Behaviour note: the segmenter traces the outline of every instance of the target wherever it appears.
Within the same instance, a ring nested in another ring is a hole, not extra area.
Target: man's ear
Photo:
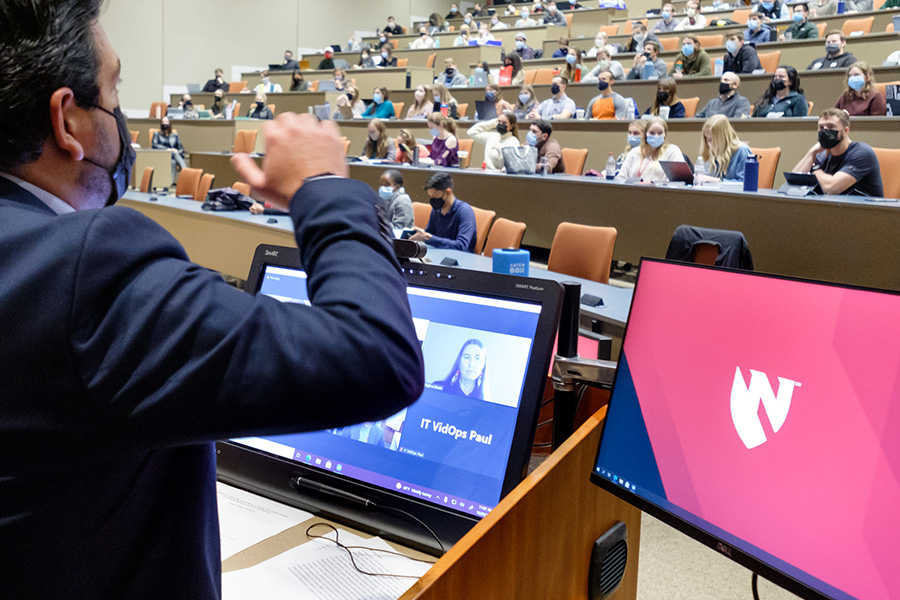
[[[78,138],[83,137],[86,131],[92,129],[92,124],[87,112],[77,106],[74,93],[70,88],[63,87],[58,89],[51,95],[50,106],[51,137],[62,151],[70,155],[72,160],[79,161],[84,158],[84,149]]]

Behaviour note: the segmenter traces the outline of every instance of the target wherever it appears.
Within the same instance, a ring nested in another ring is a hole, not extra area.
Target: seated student
[[[378,42],[374,46],[374,50],[381,50],[385,48],[389,48],[392,50],[394,49],[394,45],[391,33],[383,32],[380,36]]]
[[[168,117],[166,116],[161,119],[159,131],[155,132],[151,141],[151,148],[157,150],[167,150],[172,154],[171,159],[171,174],[173,182],[177,182],[179,171],[187,167],[184,157],[185,153],[183,146],[177,133],[174,133]]]
[[[612,90],[615,79],[611,71],[607,70],[601,72],[598,77],[598,88],[601,92],[589,101],[586,111],[586,113],[590,119],[604,120],[611,119],[625,119],[629,118],[627,101],[619,94]]]
[[[513,112],[513,106],[502,97],[502,90],[500,86],[496,84],[488,84],[485,89],[485,101],[493,102],[495,106],[495,111],[498,116],[505,111]]]
[[[442,84],[449,88],[456,87],[468,87],[469,81],[466,76],[459,72],[455,60],[451,57],[444,59],[444,71],[434,79],[434,84]]]
[[[519,17],[514,24],[514,28],[533,27],[537,26],[537,21],[531,18],[528,7],[523,7],[519,12]]]
[[[335,66],[333,60],[333,51],[330,47],[324,48],[324,57],[319,63],[316,70],[332,70]]]
[[[446,32],[450,30],[449,29],[443,17],[434,11],[429,17],[427,26],[427,32],[431,37],[437,33]]]
[[[498,15],[495,14],[491,17],[490,28],[491,32],[510,28],[507,24],[500,20]]]
[[[553,53],[551,57],[554,58],[564,58],[568,54],[569,46],[569,39],[566,37],[560,37],[558,41],[558,48]]]
[[[527,119],[529,114],[537,108],[538,104],[535,98],[535,93],[531,84],[523,84],[520,88],[518,93],[516,105],[514,106],[513,111],[517,118],[521,120]]]
[[[435,83],[432,87],[432,97],[433,103],[431,112],[447,113],[445,115],[454,120],[459,118],[457,101],[450,93],[447,87],[442,83]],[[446,111],[444,109],[446,106]]]
[[[568,25],[565,15],[560,11],[558,9],[555,3],[551,2],[547,5],[547,9],[542,18],[542,25],[553,25],[567,27]]]
[[[483,11],[482,6],[480,2],[475,2],[473,7],[469,14],[473,17],[481,17],[487,15],[487,11]]]
[[[484,144],[484,163],[487,170],[496,171],[502,171],[505,167],[501,148],[508,147],[516,148],[520,146],[518,135],[517,119],[511,111],[500,113],[497,118],[475,124],[467,131],[467,135],[478,143]]]
[[[634,21],[632,24],[632,38],[625,47],[624,53],[633,53],[642,51],[646,43],[650,41],[660,44],[658,37],[653,33],[648,31],[646,25],[641,21]]]
[[[514,53],[518,55],[521,60],[529,60],[534,59],[535,55],[534,49],[527,45],[527,37],[525,33],[519,32],[516,36]]]
[[[533,14],[541,14],[545,12],[544,8],[542,4],[541,0],[534,0],[531,12]]]
[[[702,127],[701,156],[708,174],[700,177],[700,182],[739,181],[743,181],[746,161],[752,153],[748,145],[740,141],[737,135],[726,116],[722,115],[716,115],[707,120]]]
[[[414,92],[414,98],[415,102],[411,104],[406,115],[406,119],[424,119],[433,112],[433,102],[431,86],[423,85],[418,85]]]
[[[439,112],[433,112],[426,120],[429,131],[433,137],[429,156],[420,156],[420,164],[438,166],[459,167],[458,146],[458,140],[455,134],[456,130],[455,121]]]
[[[657,116],[661,116],[660,108],[664,106],[669,107],[669,111],[668,118],[684,118],[686,113],[683,103],[677,98],[677,85],[674,79],[670,78],[663,78],[657,82],[657,91],[653,105],[648,108],[643,114]]]
[[[387,19],[387,26],[383,30],[383,32],[392,35],[403,35],[403,28],[396,23],[393,16],[389,16]]]
[[[476,64],[474,72],[475,75],[479,75],[486,74],[486,84],[495,84],[496,82],[491,72],[491,69],[487,61],[481,61]]]
[[[216,90],[213,97],[213,101],[210,107],[210,114],[213,119],[221,119],[225,117],[225,108],[226,104],[224,100],[224,92],[221,90]]]
[[[678,20],[674,18],[675,12],[674,5],[667,3],[663,5],[660,15],[662,17],[654,26],[652,30],[653,33],[664,33],[674,31],[678,24]]]
[[[617,165],[621,166],[628,154],[633,149],[641,145],[648,120],[640,119],[629,122],[625,148],[621,154],[617,158]]]
[[[857,62],[849,67],[846,74],[846,80],[844,92],[837,101],[836,108],[846,110],[850,116],[886,116],[886,99],[876,87],[872,68],[866,62]]]
[[[361,52],[361,45],[359,41],[357,41],[353,35],[350,35],[345,46],[344,45],[343,51],[348,53],[357,52]]]
[[[553,131],[551,121],[540,119],[532,123],[526,136],[526,144],[534,147],[538,150],[537,159],[537,165],[546,164],[546,174],[556,174],[565,173],[565,166],[562,155],[562,150],[558,141],[550,137]]]
[[[628,153],[616,179],[621,180],[636,180],[647,183],[667,181],[666,176],[659,163],[661,161],[684,161],[684,157],[681,151],[676,145],[666,143],[667,131],[667,122],[659,117],[653,117],[648,120],[643,135],[641,145],[635,148]]]
[[[253,93],[257,93],[261,92],[265,94],[276,93],[282,93],[282,88],[280,84],[272,83],[270,79],[270,73],[267,69],[261,72],[261,83],[254,87],[252,91]]]
[[[807,70],[813,70],[839,68],[847,68],[858,60],[852,53],[844,51],[846,46],[846,39],[843,33],[839,30],[831,30],[826,35],[825,42],[826,56],[815,60],[807,67]]]
[[[817,17],[823,17],[838,15],[838,0],[817,0],[814,6],[813,15]],[[873,0],[845,0],[845,12],[869,12],[875,9]],[[885,8],[885,5],[880,8]]]
[[[599,73],[608,70],[613,74],[615,80],[622,80],[626,78],[624,68],[620,62],[612,60],[608,51],[604,48],[596,53],[597,64],[591,70],[582,80],[582,83],[595,83],[599,81]],[[665,71],[665,63],[663,63],[663,74]]]
[[[708,76],[712,75],[712,67],[710,58],[706,51],[701,48],[699,39],[694,33],[689,33],[683,37],[681,51],[676,57],[672,68],[668,75],[677,79],[686,76]]]
[[[408,164],[413,162],[415,148],[419,148],[419,157],[428,157],[428,149],[424,146],[417,143],[415,137],[407,130],[404,129],[399,132],[396,144],[397,148],[395,158],[395,162]]]
[[[446,20],[452,19],[459,18],[460,15],[458,5],[457,3],[452,3],[448,13],[445,17]]]
[[[779,0],[761,0],[763,1],[754,0],[751,14],[757,15],[763,23],[767,24],[774,21],[787,20],[790,12],[786,2]]]
[[[376,117],[380,119],[387,119],[396,118],[397,114],[394,111],[394,103],[388,99],[388,92],[386,87],[376,87],[372,92],[372,102],[358,118],[367,119],[372,117]]]
[[[685,11],[686,17],[677,24],[674,30],[679,31],[698,29],[704,29],[707,25],[707,20],[705,16],[700,13],[700,7],[697,2],[690,0],[685,4]]]
[[[695,118],[707,118],[717,115],[723,115],[730,118],[743,118],[749,116],[751,112],[749,100],[736,92],[741,84],[739,76],[732,72],[725,72],[721,77],[718,91],[719,95],[713,98],[699,111],[695,114]]]
[[[566,61],[565,65],[557,71],[569,81],[575,83],[581,82],[582,78],[588,72],[582,63],[582,54],[580,50],[574,47],[570,47],[565,57]]]
[[[519,55],[515,53],[509,53],[504,56],[503,61],[504,68],[510,68],[510,82],[503,85],[521,86],[525,81],[525,75]],[[501,82],[503,81],[501,72]]]
[[[347,86],[345,93],[337,98],[336,103],[337,109],[333,117],[335,120],[361,118],[366,109],[365,103],[360,98],[360,94],[358,88],[352,84]]]
[[[397,59],[393,55],[393,50],[392,46],[386,45],[381,47],[380,53],[381,61],[376,66],[376,68],[392,68],[397,66]]]
[[[421,26],[418,31],[419,37],[417,38],[410,44],[409,49],[413,50],[424,49],[430,49],[434,48],[435,40],[429,33],[427,27]]]
[[[393,139],[388,136],[386,128],[383,122],[379,118],[374,118],[368,123],[367,132],[367,137],[362,154],[360,158],[368,160],[376,159],[393,161],[396,155],[395,147]]]
[[[568,119],[574,116],[576,109],[575,102],[566,95],[566,91],[568,82],[564,77],[557,75],[552,78],[550,91],[552,95],[549,99],[545,100],[530,113],[527,118],[532,119]]]
[[[789,117],[808,116],[808,102],[803,93],[800,83],[799,75],[794,67],[785,65],[777,68],[768,88],[760,99],[755,105],[751,117]]]
[[[460,26],[460,30],[458,36],[454,39],[453,46],[456,47],[466,46],[469,45],[470,33],[469,26],[464,23]]]
[[[403,187],[403,178],[401,173],[394,169],[388,169],[381,175],[378,193],[384,204],[385,213],[390,222],[391,228],[395,230],[402,229],[410,229],[414,227],[414,213],[410,197]]]
[[[255,97],[255,102],[250,107],[246,116],[250,118],[268,120],[274,119],[274,115],[267,105],[266,101],[268,97],[263,93],[257,93]]]
[[[812,172],[816,177],[823,194],[860,194],[873,197],[884,197],[884,191],[880,168],[877,156],[869,145],[862,142],[853,142],[849,137],[850,119],[846,111],[834,108],[829,108],[824,110],[818,121],[818,141],[793,168],[793,172]]]
[[[808,3],[802,2],[793,5],[792,23],[778,39],[782,41],[789,39],[791,40],[806,39],[815,39],[819,37],[818,28],[808,21],[809,13]]]
[[[490,31],[486,23],[480,23],[478,27],[477,33],[474,39],[477,45],[481,46],[486,45],[490,41],[496,41],[496,39]]]
[[[308,91],[308,82],[306,82],[300,69],[295,69],[292,75],[292,81],[290,86],[289,91],[294,92],[299,92]]]
[[[299,65],[298,61],[294,60],[292,50],[288,49],[284,51],[284,59],[280,70],[289,71],[299,69]]]
[[[221,89],[224,93],[229,91],[229,83],[224,80],[222,68],[216,68],[214,72],[214,78],[207,81],[201,91],[205,93],[211,93]]]
[[[416,232],[409,239],[413,241],[422,241],[436,248],[460,250],[472,253],[475,247],[477,231],[474,213],[470,205],[455,197],[453,190],[453,182],[449,173],[439,172],[431,176],[426,183],[425,187],[432,209],[427,226],[424,230],[416,227]]]
[[[184,94],[180,103],[179,102],[179,107],[183,109],[183,113],[182,118],[188,120],[199,119],[199,110],[194,105],[190,94]]]
[[[653,41],[644,42],[643,49],[643,53],[636,54],[634,60],[633,65],[627,76],[628,80],[644,79],[644,67],[648,61],[653,65],[654,69],[653,77],[659,79],[666,76],[667,63],[659,57],[660,47],[660,43]]]
[[[344,91],[346,86],[350,84],[349,80],[345,76],[343,69],[337,67],[333,69],[331,82],[333,82],[336,90],[339,91]]]
[[[752,73],[758,69],[762,69],[756,49],[749,44],[745,44],[741,33],[737,32],[729,34],[725,45],[726,49],[723,68],[723,72],[732,72],[740,74],[745,73]]]
[[[747,24],[747,29],[743,30],[743,35],[745,43],[756,45],[769,42],[771,30],[767,26],[763,26],[758,15],[752,14],[748,17]]]
[[[359,69],[364,68],[366,69],[375,68],[375,63],[371,55],[369,48],[365,48],[360,51],[360,58],[357,64],[352,66],[353,69]]]

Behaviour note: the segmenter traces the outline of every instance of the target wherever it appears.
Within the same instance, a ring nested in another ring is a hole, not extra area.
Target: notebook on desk
[[[408,297],[425,360],[425,391],[413,405],[380,422],[311,433],[234,440],[218,443],[218,475],[225,482],[328,517],[430,553],[440,553],[440,546],[426,528],[396,511],[407,511],[430,528],[446,550],[492,509],[523,478],[528,461],[560,313],[561,287],[555,282],[407,262]],[[269,295],[279,301],[308,304],[305,273],[300,269],[298,249],[263,245],[257,249],[245,288],[248,293]],[[374,510],[310,490],[296,490],[290,480],[298,475],[312,479],[318,485],[367,498],[388,510]]]

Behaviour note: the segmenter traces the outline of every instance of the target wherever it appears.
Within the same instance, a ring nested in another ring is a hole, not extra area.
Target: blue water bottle
[[[845,1],[843,0],[839,0],[837,6],[837,14],[844,14],[845,10]]]
[[[744,172],[743,190],[746,192],[754,192],[758,191],[759,166],[758,157],[754,154],[751,153],[747,158],[745,163]]]

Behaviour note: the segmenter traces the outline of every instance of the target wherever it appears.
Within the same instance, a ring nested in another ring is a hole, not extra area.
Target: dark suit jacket
[[[380,230],[372,189],[357,181],[325,179],[306,183],[293,200],[292,214],[313,307],[286,305],[264,296],[253,297],[225,284],[219,276],[189,262],[181,246],[162,228],[133,210],[120,207],[56,215],[34,196],[4,178],[0,178],[0,320],[0,563],[0,598],[219,598],[220,568],[213,440],[335,427],[388,417],[419,396],[423,380],[420,350],[407,305],[405,285],[389,241]],[[335,378],[339,363],[355,367]]]

